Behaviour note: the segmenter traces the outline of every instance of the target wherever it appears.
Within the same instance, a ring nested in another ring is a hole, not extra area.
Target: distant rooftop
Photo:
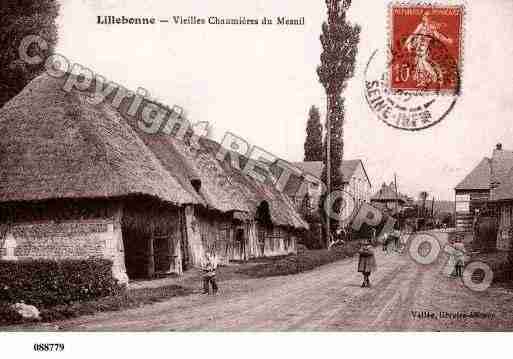
[[[499,186],[510,178],[509,173],[513,166],[513,151],[503,150],[501,144],[497,144],[496,148],[493,151],[492,158],[484,157],[478,164],[455,188],[457,190],[488,190]]]
[[[309,161],[307,162],[295,162],[291,164],[296,167],[315,176],[315,177],[320,178],[322,174],[323,166],[323,161]],[[355,160],[348,160],[342,161],[341,170],[344,178],[344,182],[348,182],[353,175],[357,168],[359,163],[362,162],[362,168],[364,163],[358,159]],[[367,178],[369,181],[370,184],[370,180]]]

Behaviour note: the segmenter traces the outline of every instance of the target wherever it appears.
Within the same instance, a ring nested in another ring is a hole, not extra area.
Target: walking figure
[[[203,277],[203,294],[210,294],[210,284],[212,288],[212,294],[216,295],[218,288],[216,281],[216,271],[218,264],[217,258],[215,253],[206,253],[204,261],[202,265]]]
[[[388,232],[386,232],[385,234],[384,232],[382,243],[382,250],[387,253],[388,253],[388,244],[390,236]]]
[[[359,253],[358,272],[362,273],[364,278],[361,287],[370,287],[370,283],[369,279],[371,272],[376,270],[376,262],[374,253],[371,245],[369,240],[366,240],[364,243],[362,248]]]

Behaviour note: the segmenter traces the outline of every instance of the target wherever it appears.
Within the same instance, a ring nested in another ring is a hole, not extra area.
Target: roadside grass
[[[52,322],[79,317],[85,315],[91,315],[100,312],[116,311],[134,308],[144,305],[163,301],[173,297],[188,295],[192,293],[192,289],[176,285],[171,285],[155,288],[128,289],[117,295],[109,296],[90,301],[78,302],[46,308],[40,308],[40,312],[41,322]],[[0,313],[0,325],[5,325],[20,324],[28,322],[34,322],[34,320],[25,320],[15,312],[8,309],[9,307],[4,303],[0,303]]]
[[[325,249],[317,250],[305,250],[293,255],[267,261],[262,263],[244,267],[237,269],[237,273],[251,277],[256,278],[287,275],[295,274],[308,271],[325,264],[332,263],[347,258],[351,257],[358,253],[361,246],[361,240],[347,242],[342,246],[333,248],[329,250]]]
[[[231,260],[230,263],[239,264],[239,265],[252,264],[258,264],[272,262],[294,256],[294,254],[287,254],[285,255],[281,255],[269,257],[264,257],[252,258],[245,260]]]

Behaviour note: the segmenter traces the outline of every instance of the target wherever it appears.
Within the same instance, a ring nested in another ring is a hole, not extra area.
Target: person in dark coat
[[[376,270],[376,262],[374,252],[371,245],[370,246],[370,241],[366,240],[363,246],[359,252],[358,272],[362,273],[364,278],[361,287],[370,287],[370,283],[369,279],[371,272]]]

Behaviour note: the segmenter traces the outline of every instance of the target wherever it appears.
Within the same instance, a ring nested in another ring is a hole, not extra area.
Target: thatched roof
[[[290,199],[282,192],[278,191],[272,182],[272,174],[264,169],[264,167],[256,163],[257,169],[254,169],[265,175],[266,181],[261,182],[245,174],[240,170],[233,167],[228,158],[223,161],[217,161],[225,175],[224,177],[220,177],[218,184],[226,188],[238,202],[242,203],[246,206],[253,217],[256,217],[257,207],[264,201],[268,203],[270,212],[271,219],[274,224],[296,228],[304,229],[308,228],[308,224],[304,221],[295,209]],[[201,139],[202,148],[200,156],[214,158],[219,149],[220,144],[207,139]],[[253,161],[239,155],[239,168],[243,170],[246,165],[247,161]]]
[[[237,169],[232,167],[228,160],[219,161],[216,157],[220,144],[204,138],[199,142],[200,148],[196,150],[181,140],[160,130],[156,133],[149,134],[141,130],[137,123],[141,116],[127,116],[128,104],[122,104],[119,109],[119,113],[132,126],[139,136],[160,160],[162,164],[177,180],[187,191],[196,192],[191,183],[192,180],[199,180],[201,184],[199,195],[202,206],[222,212],[247,212],[255,219],[257,206],[263,201],[267,201],[270,207],[271,217],[273,224],[303,229],[309,226],[295,210],[289,198],[277,190],[270,181],[263,184]],[[245,162],[240,162],[240,168],[244,168]],[[266,177],[270,179],[270,173],[265,173]],[[245,160],[241,155],[241,161]],[[166,105],[158,104],[162,107]]]
[[[138,117],[132,117],[127,115],[127,106],[120,106],[120,113],[125,119],[134,129],[145,144],[157,157],[165,168],[188,192],[193,193],[198,197],[201,204],[209,208],[223,212],[236,211],[249,211],[249,208],[226,188],[219,185],[226,176],[215,157],[197,154],[185,143],[174,136],[161,131],[154,133],[147,133],[139,128],[136,122],[141,119]],[[198,194],[190,181],[199,180],[202,183]]]
[[[141,110],[134,117],[127,114],[132,99],[125,99],[117,110],[111,105],[109,99],[98,105],[93,105],[87,101],[88,93],[74,90],[68,93],[61,89],[64,81],[43,75],[33,81],[0,111],[0,159],[3,165],[0,169],[0,202],[40,200],[58,198],[78,198],[115,197],[136,194],[150,195],[175,204],[194,204],[222,212],[245,212],[255,216],[257,207],[263,200],[268,202],[273,223],[294,228],[308,228],[306,224],[294,209],[289,199],[269,182],[262,184],[226,163],[215,159],[219,144],[208,140],[201,141],[201,150],[196,152],[183,142],[161,131],[151,134],[140,129]],[[192,180],[200,180],[201,186],[197,192],[192,184]],[[93,80],[91,90],[96,86]]]
[[[107,104],[91,105],[83,93],[73,91],[69,93],[62,90],[63,80],[53,78],[43,74],[28,84],[24,90],[0,109],[0,202],[43,200],[57,198],[85,198],[114,197],[139,194],[152,196],[174,204],[199,203],[198,199],[182,187],[119,114]]]
[[[157,156],[161,161],[164,167],[170,171],[187,190],[194,191],[191,180],[199,180],[201,184],[199,192],[205,207],[223,212],[247,212],[254,218],[256,214],[256,208],[263,201],[267,201],[270,207],[271,217],[274,224],[296,228],[308,228],[307,224],[295,210],[289,198],[277,190],[270,181],[262,183],[232,167],[227,158],[223,161],[219,161],[216,157],[221,144],[203,138],[199,143],[200,147],[197,152],[184,142],[161,131],[154,134],[147,134],[137,126],[138,119],[126,115],[126,108],[121,105],[120,110],[121,114],[133,127],[146,144]],[[241,156],[240,169],[244,168],[246,159]],[[263,173],[267,178],[271,177],[269,173]]]
[[[395,185],[392,181],[389,185],[383,183],[380,189],[371,198],[371,202],[392,202],[405,203],[409,202],[409,198],[405,195],[401,193],[396,193]]]

